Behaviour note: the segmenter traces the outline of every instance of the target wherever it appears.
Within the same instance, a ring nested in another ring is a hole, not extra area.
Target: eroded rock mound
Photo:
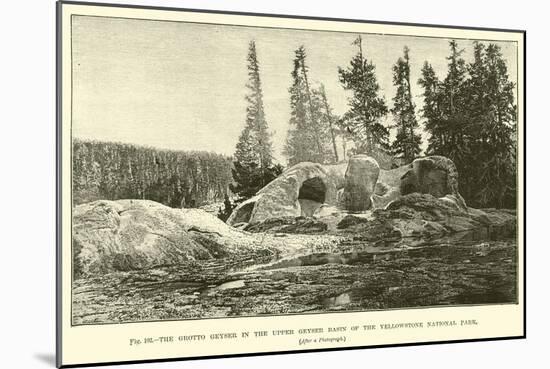
[[[259,191],[256,195],[240,204],[233,212],[227,221],[228,224],[235,226],[243,224],[254,224],[273,218],[298,217],[313,217],[323,205],[336,206],[354,211],[361,211],[372,207],[372,199],[380,170],[376,161],[365,155],[357,155],[347,162],[330,165],[324,165],[308,162],[302,162],[284,171],[281,175]]]
[[[463,208],[459,201],[448,195],[441,198],[437,198],[430,194],[411,193],[403,196],[389,204],[385,209],[378,209],[373,212],[373,219],[367,219],[352,215],[347,215],[338,225],[338,229],[345,229],[360,233],[372,240],[391,237],[418,237],[427,238],[474,231],[479,232],[492,232],[502,238],[512,236],[516,228],[516,216],[514,211],[506,210]]]
[[[259,191],[255,196],[240,204],[233,212],[226,223],[233,225],[244,223],[257,223],[272,218],[312,216],[322,204],[337,204],[337,189],[343,187],[343,171],[344,167],[340,165],[324,166],[320,164],[308,162],[302,162],[284,171],[281,175]]]
[[[232,254],[245,252],[253,247],[253,241],[215,217],[199,209],[173,209],[152,201],[144,200],[126,200],[110,201],[102,200],[76,206],[73,212],[73,238],[75,277],[121,270],[140,269],[163,265],[173,265],[190,261],[225,257]]]
[[[458,191],[458,173],[455,165],[452,160],[442,156],[430,156],[414,160],[410,167],[411,167],[404,175],[401,179],[400,188],[401,195],[406,195],[412,193],[430,194],[437,198],[440,198],[449,195],[453,196],[457,201],[459,206],[465,209],[466,205],[462,197]]]
[[[73,262],[75,279],[98,276],[113,272],[147,269],[158,267],[198,264],[205,262],[220,265],[234,265],[259,258],[269,257],[276,254],[282,257],[303,249],[331,247],[342,238],[336,236],[324,235],[320,237],[302,234],[296,235],[291,239],[274,234],[256,234],[236,229],[226,224],[214,216],[200,209],[173,209],[150,200],[121,200],[113,201],[101,200],[76,206],[73,210]],[[299,233],[315,233],[324,230],[327,226],[318,222],[311,222],[311,218],[302,218],[303,222],[295,221],[288,229],[294,229]]]
[[[331,165],[323,165],[312,163],[300,163],[290,168],[279,177],[259,191],[257,195],[239,205],[228,220],[229,224],[246,228],[249,225],[255,225],[255,229],[269,229],[271,225],[283,229],[281,222],[286,224],[285,229],[297,229],[288,219],[301,217],[312,218],[327,224],[329,230],[336,228],[337,223],[349,213],[363,213],[370,211],[386,209],[392,211],[403,208],[403,220],[414,209],[416,214],[413,218],[429,221],[429,212],[448,213],[454,211],[459,212],[464,219],[475,218],[476,210],[468,208],[458,190],[458,175],[455,164],[450,159],[440,156],[430,156],[416,159],[411,164],[389,170],[381,170],[376,160],[366,155],[356,155],[347,162]],[[272,219],[278,219],[274,224],[257,225]],[[472,228],[473,223],[462,228]],[[313,227],[318,232],[319,227]]]
[[[340,206],[344,209],[351,211],[363,211],[372,208],[372,202],[371,198],[374,193],[380,170],[378,163],[372,158],[366,155],[357,155],[350,158],[345,175],[345,185],[342,194]]]

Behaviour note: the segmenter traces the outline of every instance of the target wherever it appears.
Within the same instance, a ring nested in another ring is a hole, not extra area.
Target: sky
[[[282,150],[286,137],[290,112],[288,89],[290,85],[294,50],[303,44],[306,49],[310,82],[324,84],[329,102],[335,113],[341,115],[347,110],[348,92],[344,91],[338,79],[338,67],[347,67],[358,49],[351,44],[358,34],[352,33],[281,29],[81,16],[74,16],[72,23],[73,106],[73,136],[79,138],[130,143],[174,150],[203,150],[232,155],[240,133],[245,123],[248,43],[253,39],[256,43],[267,121],[273,136],[274,155],[277,161],[285,163]],[[395,89],[392,83],[392,67],[403,52],[404,45],[410,48],[412,92],[418,115],[422,104],[422,90],[417,83],[424,60],[430,62],[441,80],[446,74],[449,39],[371,34],[362,34],[364,51],[375,67],[382,94],[390,108]],[[510,80],[517,81],[517,50],[514,42],[497,42],[507,63]],[[467,62],[472,59],[472,40],[457,40]]]

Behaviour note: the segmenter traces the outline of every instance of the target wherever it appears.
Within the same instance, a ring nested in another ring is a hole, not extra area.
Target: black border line
[[[204,13],[228,15],[253,16],[275,18],[284,18],[304,20],[334,21],[352,23],[366,23],[383,25],[406,26],[426,27],[437,28],[447,28],[467,30],[490,31],[506,33],[525,33],[525,30],[517,29],[492,28],[449,25],[422,23],[395,22],[391,21],[384,21],[361,19],[339,18],[312,16],[308,16],[285,14],[273,14],[233,11],[185,8],[156,6],[129,4],[124,4],[104,3],[80,1],[62,0],[57,1],[62,4],[106,7],[125,8],[151,10],[172,11],[181,12]]]
[[[526,226],[527,208],[526,185],[527,163],[526,159],[527,151],[526,149],[527,137],[526,131],[527,127],[526,121],[527,117],[527,67],[527,46],[526,31],[523,31],[523,108],[523,153],[523,231],[523,293],[523,338],[527,338],[527,271],[527,249],[526,245],[527,237]]]
[[[56,169],[56,251],[56,332],[56,366],[61,368],[62,362],[62,326],[63,322],[62,307],[62,236],[62,180],[62,125],[62,81],[62,3],[58,2],[55,9],[56,23],[56,84],[55,88],[56,92]]]
[[[73,112],[74,106],[73,102],[74,98],[74,88],[73,78],[74,74],[73,53],[73,16],[71,14],[69,27],[70,31],[69,49],[70,57],[70,83],[71,87],[70,94],[70,118],[71,120],[69,129],[71,130],[68,138],[70,141],[69,155],[70,161],[69,170],[70,186],[71,184],[70,193],[71,206],[70,211],[70,223],[69,225],[71,234],[70,263],[71,282],[70,311],[71,320],[70,322],[72,328],[74,326],[73,322],[74,288],[74,251],[73,242],[74,238],[73,229],[73,210],[74,206],[73,187],[73,143]]]
[[[381,21],[290,15],[195,9],[124,4],[116,4],[58,0],[56,4],[56,217],[57,221],[56,232],[56,366],[60,368],[115,365],[160,362],[166,362],[237,357],[262,356],[268,355],[302,353],[323,352],[362,349],[428,345],[508,340],[515,339],[525,339],[527,323],[526,308],[527,304],[526,277],[526,170],[526,48],[526,31],[517,29],[504,29],[447,25]],[[61,286],[62,278],[61,259],[62,236],[61,230],[62,216],[62,116],[62,72],[61,68],[62,56],[62,8],[64,4],[73,5],[173,11],[247,16],[345,22],[418,27],[447,28],[454,29],[488,31],[508,33],[523,33],[523,161],[523,283],[523,334],[516,336],[438,341],[410,342],[405,343],[362,346],[278,351],[186,357],[180,357],[161,359],[135,360],[110,362],[102,362],[62,365],[62,291]]]

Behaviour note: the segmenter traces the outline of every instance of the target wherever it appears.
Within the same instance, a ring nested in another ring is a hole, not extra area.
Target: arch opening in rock
[[[321,178],[317,177],[313,177],[304,181],[299,189],[298,200],[300,204],[301,208],[301,215],[304,216],[311,217],[315,212],[325,201],[326,196],[327,188],[325,184]]]

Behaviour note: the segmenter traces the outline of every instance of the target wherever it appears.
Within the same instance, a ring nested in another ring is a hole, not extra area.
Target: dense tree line
[[[292,85],[289,90],[291,113],[287,143],[284,150],[289,166],[302,161],[325,163],[339,161],[336,137],[343,143],[344,158],[347,141],[353,141],[353,147],[348,151],[352,154],[366,153],[378,160],[382,167],[409,163],[422,154],[420,129],[424,129],[429,143],[425,155],[442,155],[454,160],[460,175],[460,190],[470,205],[482,207],[514,207],[516,199],[516,110],[514,94],[515,85],[509,80],[506,65],[498,45],[473,42],[473,61],[468,64],[462,57],[463,51],[454,39],[449,42],[448,66],[446,76],[440,81],[431,65],[427,61],[421,70],[422,76],[418,81],[423,90],[424,105],[419,113],[423,120],[420,128],[411,90],[410,50],[405,45],[402,55],[392,67],[393,83],[396,89],[391,108],[387,106],[376,77],[376,67],[370,59],[362,39],[359,35],[352,44],[358,50],[346,68],[338,67],[338,74],[343,90],[350,92],[347,110],[340,118],[332,113],[322,85],[319,89],[312,88],[309,79],[304,46],[295,51]],[[390,142],[390,129],[395,129],[395,138]]]
[[[225,156],[209,152],[191,151],[187,152],[156,149],[128,144],[79,140],[75,139],[73,143],[72,161],[73,195],[74,205],[100,199],[149,199],[173,207],[195,207],[209,202],[223,199],[232,180],[231,173],[231,159]]]
[[[449,43],[448,69],[446,77],[440,81],[429,63],[425,63],[422,69],[422,76],[418,82],[424,89],[424,107],[422,111],[426,130],[429,134],[429,145],[426,153],[447,156],[455,162],[460,176],[459,188],[468,203],[474,206],[515,207],[516,201],[516,142],[515,138],[517,115],[514,94],[515,84],[509,80],[507,68],[498,45],[473,42],[474,59],[469,65],[462,57],[463,50],[459,49],[458,44],[454,40]]]

